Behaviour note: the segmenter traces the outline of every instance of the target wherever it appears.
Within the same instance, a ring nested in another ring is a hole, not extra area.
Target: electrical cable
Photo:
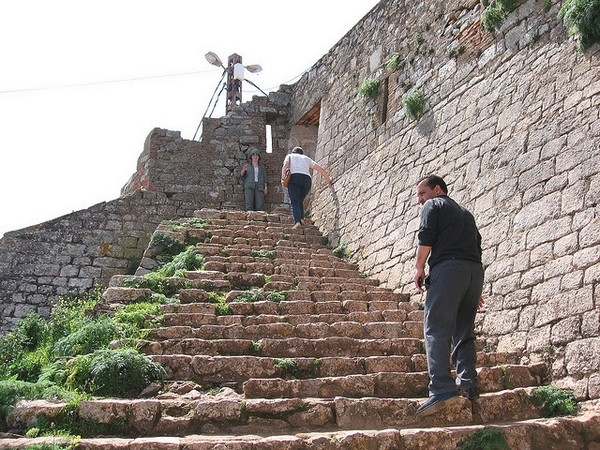
[[[25,92],[57,89],[61,89],[81,87],[97,85],[121,83],[123,82],[140,81],[154,79],[167,78],[192,75],[209,72],[213,70],[206,70],[202,71],[198,71],[173,74],[149,76],[143,77],[124,79],[91,82],[67,85],[49,86],[34,88],[27,88],[10,90],[0,91],[0,94],[5,94]]]
[[[215,95],[228,70],[224,69],[221,78],[218,83],[212,95],[207,107],[197,128],[192,139],[193,140],[195,140],[196,136],[204,118],[210,107],[210,105],[215,97]],[[224,89],[221,89],[220,93],[219,91],[219,97],[222,90]],[[218,97],[217,95],[217,99],[218,101]],[[216,107],[216,103],[215,101],[215,105]],[[213,106],[213,110],[214,112],[214,108]],[[212,116],[212,111],[211,114]]]

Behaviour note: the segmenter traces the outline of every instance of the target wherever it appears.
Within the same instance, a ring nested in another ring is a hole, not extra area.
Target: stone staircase
[[[546,419],[528,397],[533,389],[547,380],[544,364],[519,365],[520,355],[479,351],[478,361],[481,396],[475,400],[462,399],[430,417],[416,418],[416,409],[427,396],[428,377],[422,337],[423,310],[408,295],[378,286],[378,281],[361,276],[356,265],[334,255],[315,226],[309,225],[294,230],[288,213],[276,213],[200,210],[195,215],[208,223],[204,229],[162,223],[156,232],[171,234],[183,242],[191,237],[199,241],[197,251],[205,256],[204,270],[185,273],[189,285],[178,291],[179,304],[163,305],[164,326],[152,330],[140,349],[166,368],[166,386],[142,398],[131,400],[100,398],[81,402],[78,417],[91,422],[115,424],[115,436],[84,436],[79,440],[77,449],[164,449],[191,450],[218,449],[454,449],[480,429],[491,426],[502,429],[512,449],[600,449],[600,414],[593,408],[583,408],[578,416]],[[149,294],[147,289],[122,287],[157,265],[155,252],[149,247],[135,276],[115,276],[104,295],[106,308],[113,309]],[[50,416],[62,406],[38,402],[22,402],[16,407],[11,419],[15,427],[38,415]],[[61,438],[26,439],[18,436],[0,439],[0,449],[24,448],[34,443],[61,443]],[[228,306],[226,313],[218,312],[211,293],[220,292]]]

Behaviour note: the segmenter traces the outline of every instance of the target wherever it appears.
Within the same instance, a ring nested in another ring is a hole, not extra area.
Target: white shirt
[[[308,156],[296,153],[286,155],[284,160],[284,164],[289,161],[290,163],[290,171],[292,174],[299,173],[311,176],[310,169],[312,169],[317,163]]]

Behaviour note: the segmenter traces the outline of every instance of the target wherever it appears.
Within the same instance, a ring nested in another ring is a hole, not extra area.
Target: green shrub
[[[27,350],[33,350],[37,348],[48,338],[48,327],[46,319],[42,318],[39,314],[33,311],[29,311],[25,317],[19,322],[14,331],[14,333],[24,349]]]
[[[11,368],[12,375],[15,375],[20,380],[32,382],[36,382],[41,374],[43,367],[49,363],[49,357],[47,349],[37,349],[30,352],[26,352],[16,359],[12,365]]]
[[[484,428],[477,431],[459,447],[462,450],[511,450],[504,434],[499,428]]]
[[[194,228],[200,229],[204,229],[209,225],[210,221],[205,219],[199,218],[191,218],[187,220],[186,224]]]
[[[5,379],[10,377],[13,375],[12,370],[12,366],[15,361],[23,355],[24,349],[16,336],[12,333],[9,333],[0,339],[0,379]]]
[[[113,320],[104,316],[94,321],[90,321],[84,325],[78,330],[59,340],[53,347],[52,351],[55,356],[72,356],[91,353],[97,350],[105,347],[113,340],[123,337],[119,329]]]
[[[137,337],[137,331],[146,328],[154,328],[162,324],[162,317],[160,313],[160,307],[158,303],[144,302],[128,304],[115,312],[114,320],[118,323],[124,325],[131,333],[130,337]]]
[[[533,390],[530,396],[531,399],[534,404],[542,407],[542,414],[546,417],[552,417],[570,415],[576,414],[578,409],[576,401],[573,394],[573,391],[561,389],[550,385],[541,386]]]
[[[183,272],[197,270],[203,266],[203,256],[196,253],[194,246],[188,246],[185,250],[175,255],[171,261],[166,263],[157,270],[158,273],[166,277],[179,276],[183,276]]]
[[[210,303],[224,303],[225,299],[225,297],[223,293],[215,292],[216,291],[211,291],[207,293],[207,298]]]
[[[359,87],[358,92],[361,96],[368,98],[375,99],[379,93],[380,82],[379,78],[369,79],[365,80],[361,86]]]
[[[500,27],[505,18],[505,14],[501,8],[495,6],[491,6],[486,7],[482,13],[480,19],[482,27],[487,31],[490,32],[494,31]]]
[[[157,247],[157,253],[161,256],[167,257],[169,259],[185,250],[185,244],[181,242],[175,237],[168,233],[155,233],[152,238],[152,244]]]
[[[558,18],[563,21],[569,35],[575,37],[578,42],[578,48],[582,51],[586,50],[594,44],[600,42],[600,0],[565,0],[558,13]]]
[[[50,342],[55,342],[64,337],[78,330],[83,324],[88,322],[90,315],[96,306],[102,299],[102,293],[106,289],[99,287],[81,296],[74,296],[70,295],[59,298],[53,307],[50,317],[50,338]]]
[[[136,350],[131,348],[97,350],[94,354],[78,356],[67,365],[70,371],[69,382],[71,387],[84,391],[88,391],[95,395],[131,398],[135,397],[152,382],[162,382],[165,374],[162,366]]]
[[[414,120],[417,120],[421,117],[424,105],[424,94],[420,89],[414,88],[409,91],[408,93],[403,96],[403,107],[404,107],[406,116]]]

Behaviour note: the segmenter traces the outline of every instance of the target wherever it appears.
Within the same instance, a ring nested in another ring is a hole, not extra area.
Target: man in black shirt
[[[484,272],[481,260],[481,237],[472,214],[449,197],[446,184],[440,176],[430,175],[418,181],[417,190],[418,203],[423,205],[419,230],[416,267],[414,282],[419,291],[427,290],[425,307],[424,333],[430,381],[429,386],[430,398],[417,409],[417,416],[426,416],[439,410],[441,406],[458,397],[457,386],[470,400],[478,396],[474,323],[477,310],[483,303],[481,295],[483,286]],[[451,373],[450,356],[456,369],[457,379],[453,379]],[[426,261],[429,266],[429,276],[424,275]]]

